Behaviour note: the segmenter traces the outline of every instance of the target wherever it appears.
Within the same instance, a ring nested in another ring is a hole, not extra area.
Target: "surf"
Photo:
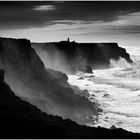
[[[68,75],[68,81],[71,85],[75,85],[77,86],[82,90],[87,90],[89,94],[89,99],[92,103],[92,101],[96,101],[99,106],[103,111],[100,113],[96,122],[87,124],[87,125],[94,126],[100,126],[108,128],[110,128],[113,126],[120,128],[122,128],[132,132],[136,132],[140,133],[140,112],[139,110],[140,104],[140,58],[139,54],[134,56],[132,56],[132,58],[134,62],[133,64],[129,64],[125,59],[121,58],[117,61],[112,59],[111,61],[110,59],[110,68],[108,69],[99,69],[93,70],[93,74],[90,74],[78,71],[75,75]]]

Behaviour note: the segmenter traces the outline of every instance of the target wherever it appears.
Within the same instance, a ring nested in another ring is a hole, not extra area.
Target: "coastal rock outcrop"
[[[89,65],[87,65],[86,68],[86,72],[89,73],[94,73],[92,71],[92,67]]]
[[[23,100],[16,96],[9,86],[5,83],[4,78],[4,70],[0,70],[0,138],[4,138],[9,139],[13,138],[20,139],[25,139],[29,138],[33,139],[38,138],[38,139],[43,138],[74,138],[140,138],[140,134],[137,134],[125,131],[126,130],[115,128],[117,129],[107,129],[99,127],[98,128],[90,127],[79,125],[72,121],[68,119],[64,120],[60,117],[46,114],[46,113],[40,111],[36,106],[32,105],[26,101]]]
[[[67,81],[67,75],[60,72],[45,68],[43,63],[36,53],[34,49],[31,46],[30,40],[24,39],[1,38],[0,39],[0,68],[5,70],[5,81],[9,84],[11,88],[15,93],[18,96],[26,100],[35,105],[43,111],[48,113],[49,114],[57,115],[62,117],[64,118],[68,118],[77,122],[77,123],[84,124],[88,122],[89,121],[88,117],[92,115],[98,116],[97,106],[95,103],[91,103],[87,98],[80,96],[76,94],[75,93]]]
[[[32,43],[32,47],[35,48],[35,49],[37,53],[40,57],[44,63],[46,67],[65,72],[66,73],[74,72],[78,71],[82,71],[86,72],[87,70],[87,66],[89,66],[93,69],[104,68],[108,68],[110,65],[110,59],[118,60],[120,57],[125,59],[128,63],[132,63],[132,61],[129,55],[124,48],[120,47],[119,47],[117,43],[79,43],[66,41],[62,41],[60,42],[40,43]]]

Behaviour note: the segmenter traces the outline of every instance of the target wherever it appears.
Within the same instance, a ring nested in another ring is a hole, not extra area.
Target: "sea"
[[[121,58],[119,59],[121,60],[116,61],[112,59],[110,61],[110,68],[108,69],[102,69],[94,70],[93,68],[93,74],[84,73],[79,71],[74,75],[68,75],[68,82],[72,85],[77,86],[82,90],[88,90],[89,94],[90,94],[89,99],[92,102],[96,102],[98,105],[102,110],[99,114],[98,117],[94,123],[90,122],[92,123],[86,124],[95,127],[99,126],[107,128],[122,128],[128,131],[140,133],[140,50],[138,47],[134,50],[132,46],[131,50],[127,50],[130,54],[131,59],[133,60],[133,64],[131,64],[127,63],[125,59]]]

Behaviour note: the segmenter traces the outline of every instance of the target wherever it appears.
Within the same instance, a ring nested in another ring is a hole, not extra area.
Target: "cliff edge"
[[[136,134],[128,132],[122,129],[107,129],[98,127],[98,128],[87,127],[85,126],[79,125],[72,121],[68,120],[64,120],[60,117],[49,115],[40,111],[38,108],[33,105],[32,105],[26,101],[22,100],[18,97],[15,94],[7,84],[5,83],[4,78],[4,70],[0,70],[0,138],[19,138],[51,138],[140,138],[140,134]]]
[[[117,43],[81,43],[65,41],[60,41],[60,42],[40,43],[32,43],[32,47],[35,48],[36,51],[44,63],[46,67],[65,72],[65,73],[76,72],[77,70],[80,71],[88,72],[87,67],[87,65],[91,69],[109,68],[110,64],[110,59],[119,60],[120,58],[124,58],[128,63],[132,63],[133,62],[131,59],[129,54],[127,53],[125,48],[119,47]],[[60,67],[57,65],[63,66],[63,69]]]
[[[28,101],[33,104],[46,113],[60,116],[65,119],[70,119],[80,124],[85,124],[90,121],[89,119],[91,115],[98,116],[98,106],[94,103],[90,102],[88,99],[83,96],[81,96],[72,89],[70,84],[67,82],[68,78],[66,74],[50,69],[46,69],[43,63],[35,51],[31,46],[30,40],[24,39],[2,38],[0,38],[0,69],[5,69],[5,82],[9,85],[16,95]]]

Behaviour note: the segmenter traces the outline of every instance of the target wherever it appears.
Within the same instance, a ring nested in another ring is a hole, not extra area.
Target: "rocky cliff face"
[[[89,66],[94,69],[101,68],[106,68],[110,66],[110,59],[118,60],[120,57],[125,58],[128,63],[132,63],[132,61],[129,55],[124,48],[119,47],[117,43],[80,43],[64,41],[60,41],[62,42],[46,43],[32,43],[32,47],[35,48],[35,49],[40,57],[43,61],[46,67],[52,68],[58,70],[68,73],[71,72],[75,72],[76,70],[80,70],[85,72],[89,72],[87,70],[87,65],[89,68]],[[63,69],[60,67],[61,65],[63,68]]]
[[[40,58],[38,56],[33,48],[31,48],[31,44],[29,40],[23,39],[16,39],[0,38],[0,68],[5,70],[5,80],[10,86],[15,93],[16,95],[21,97],[40,108],[43,111],[49,113],[47,114],[52,114],[61,116],[64,118],[69,118],[81,124],[85,124],[88,120],[89,122],[88,116],[93,115],[97,116],[98,114],[98,108],[96,104],[94,103],[89,102],[85,97],[78,96],[68,83],[67,80],[67,76],[61,72],[57,72],[53,70],[49,69],[45,69],[44,65]]]
[[[21,99],[15,95],[15,94],[10,88],[4,81],[4,70],[0,70],[0,138],[19,138],[32,138],[64,138],[140,138],[140,135],[128,132],[122,129],[111,129],[97,128],[93,128],[79,125],[74,122],[70,120],[64,120],[60,117],[49,115],[40,111],[38,108]]]

